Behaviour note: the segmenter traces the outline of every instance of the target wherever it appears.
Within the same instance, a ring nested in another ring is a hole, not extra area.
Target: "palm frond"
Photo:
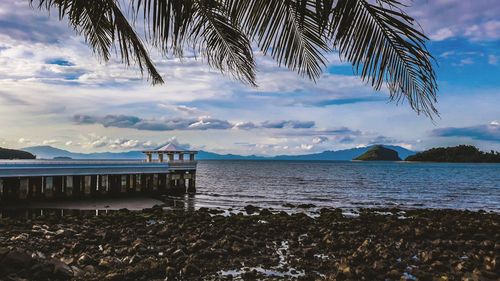
[[[142,16],[146,28],[145,32],[148,36],[148,40],[165,54],[172,53],[181,58],[186,43],[185,39],[189,34],[189,28],[193,25],[195,2],[192,0],[131,0],[134,17]]]
[[[106,61],[109,61],[111,50],[116,42],[121,54],[122,61],[128,65],[134,62],[139,66],[141,73],[146,69],[153,84],[163,83],[163,79],[156,69],[148,53],[141,40],[123,14],[115,0],[95,0],[91,1],[83,0],[30,0],[31,6],[37,1],[39,8],[44,8],[48,10],[57,9],[60,19],[67,17],[69,23],[77,33],[82,34],[87,42],[98,56]]]
[[[148,37],[153,44],[162,50],[164,54],[172,53],[178,57],[182,57],[182,50],[193,46],[197,55],[201,53],[211,67],[220,70],[223,74],[228,74],[245,83],[255,86],[255,64],[250,43],[245,34],[228,17],[228,12],[219,0],[165,0],[161,1],[141,0],[134,0],[133,5],[136,15],[141,11],[147,27]]]
[[[218,1],[210,0],[198,0],[195,6],[195,22],[190,37],[198,48],[205,56],[209,65],[220,70],[224,73],[229,73],[239,80],[255,86],[255,65],[251,46],[249,41],[245,35],[240,31],[236,25],[229,20],[223,6]]]
[[[138,65],[142,73],[145,68],[151,78],[153,84],[164,83],[163,79],[156,68],[141,40],[122,12],[114,0],[105,0],[110,4],[114,18],[114,24],[122,60],[129,66],[132,60]]]
[[[252,40],[256,40],[259,47],[265,54],[269,52],[279,65],[283,65],[296,72],[313,80],[317,79],[321,74],[326,62],[324,55],[329,49],[321,30],[321,24],[318,20],[316,9],[316,1],[310,0],[227,0],[226,4],[231,12],[232,20],[239,24]]]
[[[30,0],[30,4],[33,6],[35,1],[39,4],[35,5],[40,9],[44,8],[48,10],[57,9],[60,20],[67,17],[70,24],[78,34],[82,34],[87,42],[98,55],[99,58],[103,58],[105,61],[109,60],[113,40],[114,30],[114,26],[110,19],[109,8],[106,2],[98,1],[88,6],[88,1],[82,0]]]
[[[264,54],[270,53],[277,63],[313,80],[320,76],[327,62],[324,55],[331,50],[338,50],[342,58],[350,62],[358,75],[378,91],[386,84],[390,92],[390,99],[398,102],[407,101],[417,113],[424,113],[432,118],[437,113],[436,106],[437,85],[432,58],[425,45],[427,38],[417,27],[413,19],[403,11],[404,5],[398,0],[130,0],[133,19],[142,18],[145,24],[146,40],[162,51],[164,55],[172,53],[180,58],[186,48],[191,47],[206,58],[209,65],[246,83],[255,85],[255,63],[250,43],[256,43]],[[88,43],[101,58],[108,61],[113,45],[119,48],[122,61],[128,65],[134,62],[151,77],[153,84],[163,82],[140,38],[119,5],[120,0],[30,0],[31,4],[38,3],[39,8],[58,9],[60,19],[67,17],[72,27],[84,36]]]
[[[436,77],[432,62],[433,58],[425,46],[426,36],[416,28],[413,19],[401,10],[402,4],[395,0],[377,0],[375,4],[364,0],[338,0],[333,9],[333,14],[331,18],[330,34],[334,42],[334,47],[338,49],[342,57],[352,63],[355,71],[365,81],[370,83],[375,89],[380,90],[384,83],[388,85],[391,100],[401,101],[405,99],[417,113],[423,113],[431,117],[438,113],[435,107],[437,88]]]

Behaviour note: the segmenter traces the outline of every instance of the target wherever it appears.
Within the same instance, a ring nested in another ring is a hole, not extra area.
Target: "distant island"
[[[443,162],[466,163],[500,163],[500,153],[498,152],[492,151],[488,153],[481,151],[474,146],[470,145],[461,145],[454,147],[445,147],[433,148],[407,157],[404,161],[432,162]]]
[[[200,150],[196,158],[199,160],[268,160],[291,161],[350,161],[364,153],[376,145],[361,147],[339,150],[329,150],[321,152],[308,154],[296,155],[259,156],[254,155],[221,154]],[[49,146],[33,146],[22,149],[28,151],[37,156],[38,159],[52,159],[55,157],[68,157],[74,159],[144,159],[144,154],[140,151],[108,152],[80,153],[73,152]],[[417,153],[399,146],[387,145],[383,147],[397,151],[400,158],[404,158]]]
[[[0,146],[0,159],[35,159],[36,157],[32,154],[28,152],[20,150],[11,149],[1,148]]]
[[[298,155],[261,156],[251,155],[246,156],[231,154],[220,154],[200,150],[197,157],[198,160],[249,160],[310,161],[348,161],[353,160],[376,161],[402,161],[400,160],[419,162],[462,162],[485,163],[500,163],[500,153],[492,151],[488,153],[481,151],[475,147],[470,145],[461,145],[456,147],[440,148],[434,148],[418,153],[399,146],[385,145],[371,145],[373,146],[362,147],[333,151],[326,151],[317,153]],[[49,146],[35,146],[23,148],[24,151],[18,150],[8,150],[22,153],[30,152],[24,158],[18,153],[17,156],[5,156],[0,153],[0,159],[32,159],[36,158],[41,159],[56,159],[60,160],[67,159],[143,159],[144,155],[139,151],[113,152],[83,153],[77,153]]]
[[[354,160],[367,161],[401,161],[401,158],[399,156],[397,151],[387,148],[381,145],[377,145],[372,147],[367,151],[361,155],[353,159]]]

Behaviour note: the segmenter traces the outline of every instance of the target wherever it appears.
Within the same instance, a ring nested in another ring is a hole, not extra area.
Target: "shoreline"
[[[247,214],[228,214],[216,209],[201,208],[195,211],[165,210],[159,207],[136,211],[120,210],[97,216],[56,215],[48,214],[30,219],[0,218],[0,274],[6,281],[21,278],[41,280],[199,280],[253,280],[257,279],[306,280],[386,280],[489,280],[498,280],[500,268],[500,214],[494,212],[468,211],[437,209],[359,209],[359,216],[346,216],[341,209],[323,208],[314,218],[302,212],[291,214],[248,206],[244,208]]]

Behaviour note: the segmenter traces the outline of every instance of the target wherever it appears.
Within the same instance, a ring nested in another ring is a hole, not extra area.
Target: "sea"
[[[50,202],[32,203],[28,206],[20,206],[15,210],[0,210],[0,216],[19,214],[20,210],[38,214],[49,212],[64,214],[80,211],[98,215],[110,211],[124,208],[135,210],[161,205],[173,209],[195,210],[203,207],[220,209],[226,212],[236,212],[249,205],[286,211],[297,211],[299,206],[308,206],[307,210],[318,210],[323,207],[338,208],[355,211],[364,208],[391,208],[408,209],[425,208],[440,209],[481,210],[500,213],[500,164],[440,163],[382,162],[336,161],[274,161],[226,160],[203,160],[198,163],[196,183],[197,189],[196,194],[177,197],[167,196],[160,198],[127,198],[101,199],[72,202]]]
[[[250,205],[280,209],[287,203],[294,205],[311,204],[320,207],[351,208],[384,208],[388,207],[409,208],[434,208],[480,210],[500,212],[500,164],[440,163],[336,161],[313,162],[309,161],[199,161],[197,175],[197,193],[193,200],[196,206],[232,208]]]

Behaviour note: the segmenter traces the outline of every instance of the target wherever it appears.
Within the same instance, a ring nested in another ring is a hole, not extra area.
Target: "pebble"
[[[248,205],[243,213],[224,217],[220,210],[202,209],[193,212],[175,211],[163,211],[160,207],[139,212],[119,211],[96,217],[65,216],[61,218],[48,215],[28,221],[0,218],[0,279],[5,275],[14,280],[51,280],[75,278],[81,280],[219,280],[221,270],[231,272],[242,280],[273,279],[265,274],[266,270],[283,274],[286,281],[292,275],[299,275],[298,280],[381,280],[388,279],[437,280],[498,280],[500,218],[499,214],[445,210],[405,210],[406,220],[398,220],[392,215],[379,215],[383,213],[398,214],[400,210],[388,209],[363,209],[358,211],[359,216],[348,218],[342,215],[342,210],[322,208],[313,219],[305,214],[289,214]],[[314,206],[298,206],[300,208],[314,208]]]

